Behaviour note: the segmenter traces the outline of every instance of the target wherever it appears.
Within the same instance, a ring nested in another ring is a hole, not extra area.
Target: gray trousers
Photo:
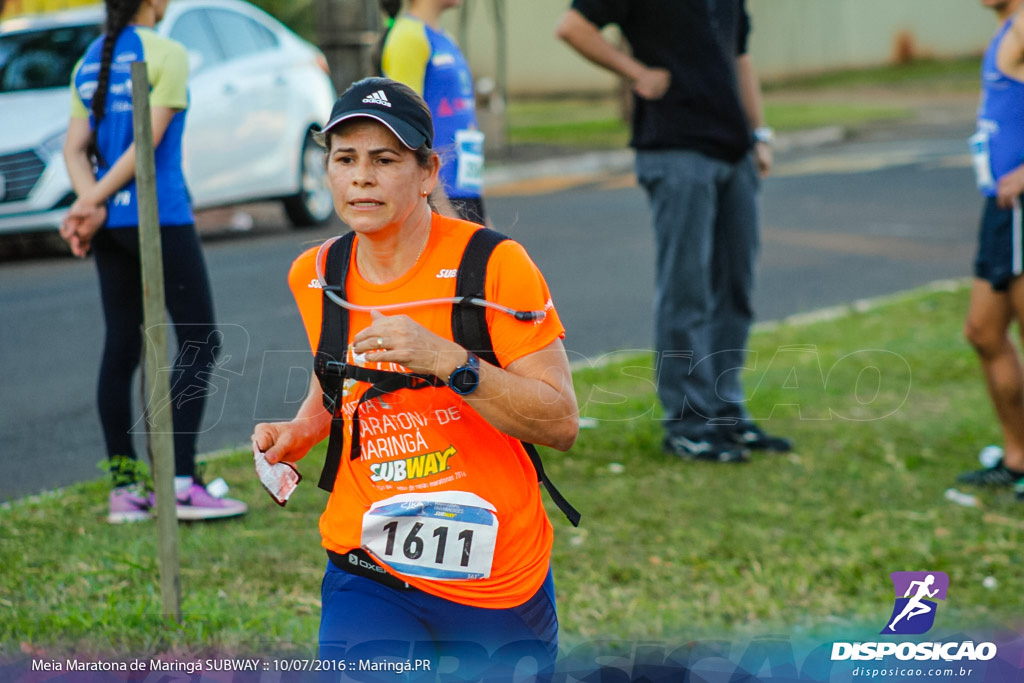
[[[637,151],[636,166],[638,180],[647,193],[652,211],[656,241],[655,333],[657,389],[664,411],[664,427],[668,436],[683,435],[693,439],[706,438],[718,426],[748,419],[741,379],[749,331],[753,316],[751,299],[759,244],[757,197],[760,181],[751,155],[733,164],[685,150]]]

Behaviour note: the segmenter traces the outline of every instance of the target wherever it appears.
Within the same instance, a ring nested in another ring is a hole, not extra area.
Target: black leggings
[[[170,378],[176,473],[180,476],[195,476],[196,443],[207,395],[211,386],[207,378],[214,368],[221,341],[220,333],[216,329],[209,281],[197,233],[193,225],[165,226],[161,229],[165,298],[178,343]],[[136,458],[131,436],[145,425],[132,417],[132,397],[133,375],[141,360],[143,313],[138,235],[138,228],[103,228],[95,236],[92,243],[99,280],[106,332],[97,392],[99,412],[109,458]]]

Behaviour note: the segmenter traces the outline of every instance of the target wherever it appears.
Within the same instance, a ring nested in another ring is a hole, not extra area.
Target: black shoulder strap
[[[490,256],[497,245],[509,238],[504,235],[491,229],[484,228],[476,231],[469,240],[460,263],[456,283],[455,296],[465,300],[452,306],[452,328],[454,340],[468,350],[472,351],[484,360],[499,367],[486,321],[485,308],[464,301],[469,298],[485,298],[486,273]]]
[[[546,474],[541,457],[534,444],[521,441],[538,475],[538,479],[545,487],[553,501],[574,527],[578,527],[581,519],[581,513],[573,507],[571,503],[563,496]]]
[[[492,341],[486,321],[486,309],[464,301],[469,298],[485,299],[486,274],[490,256],[497,245],[509,238],[491,229],[484,228],[476,231],[470,239],[462,258],[458,271],[455,296],[464,299],[462,303],[452,305],[452,327],[454,341],[493,365],[501,367],[494,351]],[[533,443],[522,442],[525,449],[536,471],[539,480],[547,490],[553,501],[574,526],[578,526],[581,515],[560,492],[547,476],[539,453]]]
[[[345,286],[355,235],[351,230],[339,238],[328,250],[324,271],[324,279],[327,285],[344,300],[346,294]],[[319,355],[332,349],[347,348],[348,328],[349,317],[347,311],[329,300],[328,296],[324,296],[322,307],[322,322],[320,339],[317,354]]]
[[[325,406],[333,415],[327,452],[318,487],[331,492],[340,464],[341,454],[344,444],[344,421],[338,414],[344,377],[342,372],[335,370],[343,366],[345,359],[343,355],[347,349],[349,322],[348,311],[332,302],[325,294],[322,298],[322,326],[314,368],[324,393]],[[341,298],[345,299],[345,285],[355,233],[350,231],[338,239],[328,250],[324,272],[324,280]],[[335,358],[334,354],[342,354],[342,358]]]

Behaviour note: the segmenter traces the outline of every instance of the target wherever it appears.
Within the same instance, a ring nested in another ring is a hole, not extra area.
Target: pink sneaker
[[[247,512],[247,505],[240,500],[224,497],[217,497],[211,494],[207,488],[197,483],[193,483],[191,487],[185,491],[176,495],[177,503],[177,519],[187,521],[193,521],[224,518],[242,515]]]
[[[109,497],[109,506],[108,523],[117,524],[141,521],[149,519],[151,504],[148,496],[141,495],[142,491],[138,485],[113,488]]]

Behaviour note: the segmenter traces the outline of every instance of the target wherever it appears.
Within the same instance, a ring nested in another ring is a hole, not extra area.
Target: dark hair
[[[106,102],[109,86],[111,64],[117,39],[139,10],[143,0],[105,0],[106,15],[99,73],[97,77],[97,86],[91,101],[91,111],[93,118],[93,124],[87,149],[90,157],[96,163],[104,163],[98,147],[98,127],[105,114]]]
[[[397,16],[401,10],[402,4],[402,0],[379,0],[381,9],[388,16],[385,26],[374,47],[371,54],[372,62],[376,70],[376,74],[379,76],[384,76],[382,63],[384,46],[391,29]]]

